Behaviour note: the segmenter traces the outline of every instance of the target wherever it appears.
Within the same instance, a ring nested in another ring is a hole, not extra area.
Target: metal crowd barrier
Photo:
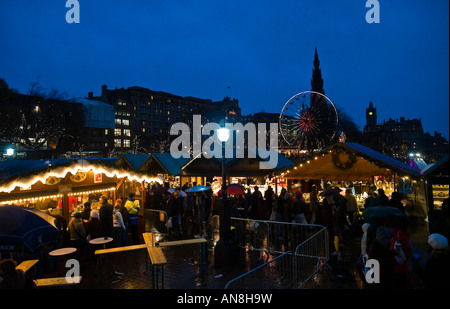
[[[231,217],[231,226],[234,227],[233,232],[233,236],[240,247],[248,249],[274,253],[283,253],[291,250],[295,251],[296,247],[301,244],[310,237],[323,229],[322,225],[301,224],[299,223],[259,220]],[[218,222],[218,220],[213,220],[213,222]]]
[[[233,237],[240,247],[261,252],[260,259],[264,254],[268,257],[276,257],[252,270],[230,281],[225,288],[278,288],[303,288],[308,281],[319,271],[329,258],[329,251],[328,232],[326,227],[319,225],[314,225],[285,222],[232,218],[231,223],[233,230]]]
[[[240,276],[230,281],[226,284],[225,289],[290,289],[295,288],[294,283],[294,274],[293,253],[292,251],[288,251],[259,266]]]
[[[296,247],[294,257],[294,278],[298,288],[303,288],[308,282],[326,263],[329,258],[329,234],[327,228],[323,227],[320,231],[311,236],[302,243]]]
[[[156,234],[169,235],[170,233],[170,229],[168,226],[168,220],[169,218],[166,212],[162,210],[150,209],[144,209],[145,231],[146,232],[152,232],[153,229],[156,229]]]

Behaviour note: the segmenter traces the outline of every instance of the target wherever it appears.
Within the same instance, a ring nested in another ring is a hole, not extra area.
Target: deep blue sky
[[[72,96],[85,97],[89,91],[100,94],[102,84],[107,84],[108,88],[138,86],[185,96],[192,96],[220,101],[226,94],[239,100],[243,115],[261,111],[280,112],[283,105],[293,94],[310,89],[315,45],[318,49],[326,95],[340,108],[350,115],[362,130],[365,123],[365,111],[371,99],[377,109],[379,123],[390,117],[421,118],[424,130],[431,133],[436,130],[449,139],[449,0],[379,0],[381,23],[368,25],[365,20],[366,11],[365,0],[318,0],[312,1],[288,0],[158,0],[80,0],[80,24],[68,24],[65,20],[65,0],[50,1],[0,0],[0,77],[5,79],[10,86],[25,94],[32,81],[40,74],[42,87],[55,88]]]

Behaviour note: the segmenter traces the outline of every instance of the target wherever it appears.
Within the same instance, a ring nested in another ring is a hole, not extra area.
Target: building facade
[[[186,123],[191,127],[194,115],[201,115],[202,124],[209,122],[219,122],[223,120],[227,122],[236,122],[240,120],[241,114],[238,100],[226,97],[221,101],[215,101],[193,97],[184,97],[164,92],[152,90],[137,86],[112,90],[103,85],[100,97],[94,97],[91,92],[88,97],[107,103],[115,108],[115,125],[113,129],[105,130],[104,135],[105,140],[112,140],[112,144],[108,145],[108,150],[117,153],[164,152],[169,150],[171,140],[177,136],[170,136],[170,129],[172,125],[178,122]]]
[[[383,119],[383,123],[378,123],[377,115],[377,111],[372,102],[370,102],[369,106],[366,110],[366,124],[364,127],[364,145],[401,161],[408,162],[411,155],[422,157],[428,163],[436,162],[446,154],[448,153],[449,149],[448,141],[439,133],[435,131],[433,136],[427,132],[425,133],[422,126],[421,118],[415,119],[405,119],[405,117],[400,117],[396,119],[389,118],[387,121]]]

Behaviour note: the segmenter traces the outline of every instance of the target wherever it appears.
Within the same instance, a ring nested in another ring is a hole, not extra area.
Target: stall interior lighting
[[[26,202],[35,202],[47,199],[58,198],[62,197],[64,195],[60,194],[56,194],[58,195],[53,195],[36,197],[20,199],[7,201],[0,202],[0,204],[20,204]]]
[[[60,194],[56,194],[58,195],[53,195],[36,197],[20,199],[6,201],[0,202],[0,204],[15,204],[27,202],[33,202],[54,198],[60,198],[64,195]],[[115,186],[110,188],[101,189],[95,190],[84,191],[82,192],[68,193],[69,196],[76,196],[94,193],[98,193],[106,191],[112,191],[116,190]]]
[[[115,187],[111,187],[111,188],[100,189],[94,190],[84,191],[82,192],[68,193],[69,196],[77,196],[89,194],[94,193],[98,193],[102,192],[107,191],[107,190],[112,191],[116,189]]]

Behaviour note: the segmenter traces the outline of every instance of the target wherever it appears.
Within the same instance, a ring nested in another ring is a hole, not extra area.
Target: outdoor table
[[[88,242],[91,244],[96,245],[103,245],[104,249],[106,249],[106,244],[112,242],[113,240],[113,238],[109,237],[100,237],[98,238],[92,239]]]
[[[50,252],[49,251],[49,255],[53,256],[55,257],[68,255],[77,251],[77,249],[73,247],[65,247],[67,248],[62,248],[54,250]]]
[[[100,237],[89,240],[91,241],[88,242],[93,245],[103,245],[103,249],[106,249],[106,244],[112,242],[114,238],[110,237]],[[103,267],[104,257],[102,254],[97,261],[96,270],[100,270],[99,273],[100,280],[101,282],[100,286],[102,286],[103,274]],[[111,265],[108,266],[112,269],[113,269]],[[114,269],[112,273],[115,273]],[[110,261],[108,260],[108,258],[106,262]]]
[[[49,251],[49,255],[56,258],[60,258],[60,262],[59,271],[62,275],[63,274],[65,273],[65,262],[63,263],[61,262],[61,258],[69,255],[77,251],[77,249],[73,247],[66,247],[64,248],[56,249],[50,252]]]

